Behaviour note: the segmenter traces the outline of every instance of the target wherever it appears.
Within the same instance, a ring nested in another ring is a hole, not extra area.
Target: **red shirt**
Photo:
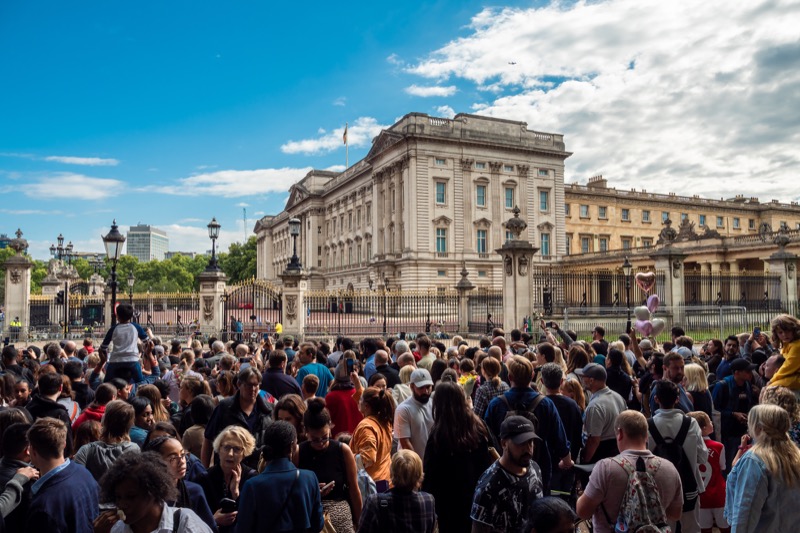
[[[331,416],[332,428],[331,433],[334,437],[340,433],[345,432],[352,434],[358,424],[362,420],[363,416],[359,410],[357,402],[352,398],[355,393],[354,387],[349,389],[338,389],[330,390],[325,397],[326,404]]]
[[[725,452],[724,447],[721,443],[705,438],[704,441],[708,449],[708,460],[703,464],[698,465],[703,481],[706,486],[705,492],[700,495],[700,504],[702,509],[713,509],[725,507],[726,483],[722,475],[722,471],[725,459]]]

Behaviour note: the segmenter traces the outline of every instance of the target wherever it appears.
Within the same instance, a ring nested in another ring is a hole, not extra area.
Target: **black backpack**
[[[679,433],[673,439],[665,439],[658,430],[653,418],[648,418],[648,426],[650,434],[655,442],[654,455],[668,460],[674,465],[680,476],[682,484],[684,499],[684,511],[693,510],[698,494],[698,487],[692,465],[685,453],[683,446],[691,425],[692,418],[684,414]]]
[[[499,396],[507,408],[507,412],[505,418],[512,416],[521,416],[528,419],[533,423],[535,432],[539,434],[539,426],[538,419],[534,412],[535,410],[544,398],[544,395],[540,393],[536,397],[526,409],[524,406],[519,405],[516,407],[523,407],[519,408],[513,409],[505,394]]]

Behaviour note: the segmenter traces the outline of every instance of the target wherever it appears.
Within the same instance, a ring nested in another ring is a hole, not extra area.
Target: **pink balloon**
[[[655,313],[658,309],[660,302],[660,297],[656,294],[648,296],[646,305],[648,309],[651,313]]]
[[[634,328],[646,337],[651,335],[653,331],[653,323],[649,320],[644,321],[638,320],[634,323]]]

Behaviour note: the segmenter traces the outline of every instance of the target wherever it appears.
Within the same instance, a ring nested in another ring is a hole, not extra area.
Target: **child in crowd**
[[[144,381],[137,339],[145,343],[150,343],[149,337],[139,324],[131,323],[134,314],[133,305],[126,303],[120,303],[116,308],[117,323],[109,329],[100,348],[101,364],[108,351],[109,345],[113,343],[113,349],[108,358],[105,375],[106,382],[118,377],[135,384]]]
[[[307,401],[316,397],[316,393],[318,389],[319,385],[319,379],[316,375],[308,374],[303,378],[303,382],[301,388],[304,401],[308,402]]]
[[[704,439],[704,443],[708,449],[708,458],[706,463],[698,465],[705,485],[705,491],[700,496],[699,521],[702,533],[711,533],[715,524],[721,533],[730,533],[730,526],[723,515],[726,493],[726,482],[722,475],[725,468],[725,459],[724,446],[719,442],[711,440],[709,436],[713,433],[714,429],[711,419],[704,411],[694,411],[687,414],[697,421]]]

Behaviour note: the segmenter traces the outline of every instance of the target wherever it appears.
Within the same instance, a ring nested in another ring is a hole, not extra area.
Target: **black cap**
[[[533,439],[541,439],[535,432],[534,424],[528,419],[522,416],[514,416],[507,417],[502,423],[500,430],[500,439],[510,439],[516,444],[521,444]]]
[[[730,368],[732,372],[741,371],[752,371],[757,369],[759,365],[752,364],[747,360],[743,358],[738,358],[730,363]]]

